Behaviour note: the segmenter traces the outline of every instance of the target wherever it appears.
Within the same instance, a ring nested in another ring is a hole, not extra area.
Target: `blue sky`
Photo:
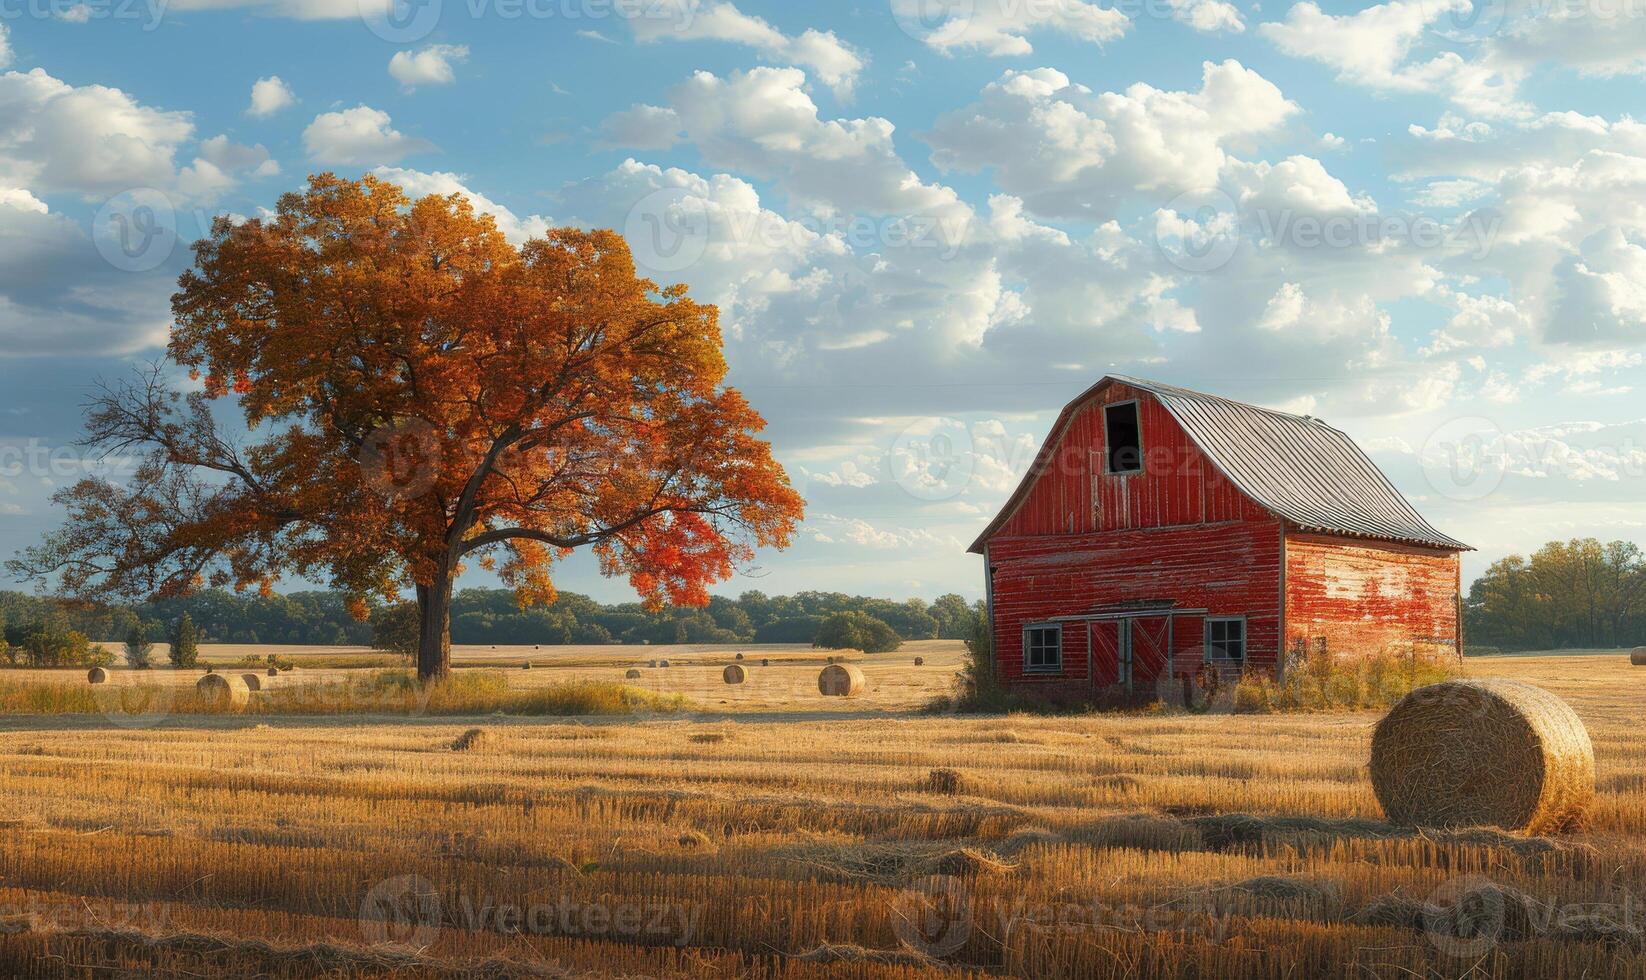
[[[1440,528],[1480,547],[1465,569],[1560,536],[1642,537],[1646,425],[1640,396],[1646,329],[1646,129],[1631,118],[1646,70],[1646,11],[1628,3],[1496,4],[1428,0],[1361,6],[1178,0],[891,0],[843,4],[704,0],[267,0],[0,3],[5,39],[0,110],[0,553],[29,544],[56,519],[46,498],[82,469],[72,445],[88,385],[160,354],[172,284],[213,215],[254,216],[313,172],[376,173],[415,192],[468,193],[518,240],[550,224],[609,225],[636,237],[655,224],[686,250],[638,253],[657,280],[680,280],[722,307],[732,379],[771,420],[770,437],[810,506],[798,543],[722,589],[831,589],[898,596],[981,591],[981,568],[963,549],[1009,492],[1061,404],[1107,371],[1138,374],[1323,417],[1356,437]],[[574,558],[559,584],[614,599],[626,594]],[[1481,454],[1479,472],[1451,468],[1458,447]]]

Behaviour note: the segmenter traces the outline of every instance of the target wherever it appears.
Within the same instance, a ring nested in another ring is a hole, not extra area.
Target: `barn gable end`
[[[1429,526],[1343,433],[1320,422],[1138,379],[1107,377],[1065,408],[1023,481],[970,550],[984,554],[998,674],[1007,683],[1079,697],[1116,684],[1138,695],[1211,659],[1224,674],[1250,668],[1277,670],[1283,649],[1307,642],[1340,650],[1415,638],[1456,641],[1457,551],[1466,547]],[[1138,452],[1131,456],[1134,417]]]

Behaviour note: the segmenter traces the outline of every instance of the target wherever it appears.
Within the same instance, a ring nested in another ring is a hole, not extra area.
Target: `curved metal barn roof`
[[[1474,549],[1436,529],[1421,516],[1347,434],[1320,421],[1144,379],[1115,375],[1106,377],[1065,407],[1042,450],[1043,455],[1053,446],[1076,411],[1106,386],[1118,382],[1152,393],[1230,481],[1261,506],[1300,529],[1459,550]],[[1039,458],[1003,509],[971,547],[979,552],[984,542],[1016,510],[1041,468]]]

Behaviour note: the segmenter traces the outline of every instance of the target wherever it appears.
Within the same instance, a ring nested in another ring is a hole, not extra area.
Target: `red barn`
[[[984,556],[998,676],[1009,687],[1045,686],[1060,697],[1077,697],[1117,685],[1132,693],[1153,691],[1157,682],[1210,664],[1229,674],[1248,667],[1277,671],[1282,651],[1300,646],[1345,654],[1415,643],[1460,648],[1460,553],[1470,547],[1432,528],[1346,435],[1320,421],[1139,379],[1107,376],[1064,408],[1023,481],[969,550]]]

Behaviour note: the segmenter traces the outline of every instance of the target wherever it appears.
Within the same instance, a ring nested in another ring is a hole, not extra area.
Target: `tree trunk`
[[[420,681],[443,678],[449,673],[451,648],[450,635],[450,609],[453,584],[449,573],[442,571],[430,585],[419,585],[416,589],[420,623],[417,661],[418,677]]]

